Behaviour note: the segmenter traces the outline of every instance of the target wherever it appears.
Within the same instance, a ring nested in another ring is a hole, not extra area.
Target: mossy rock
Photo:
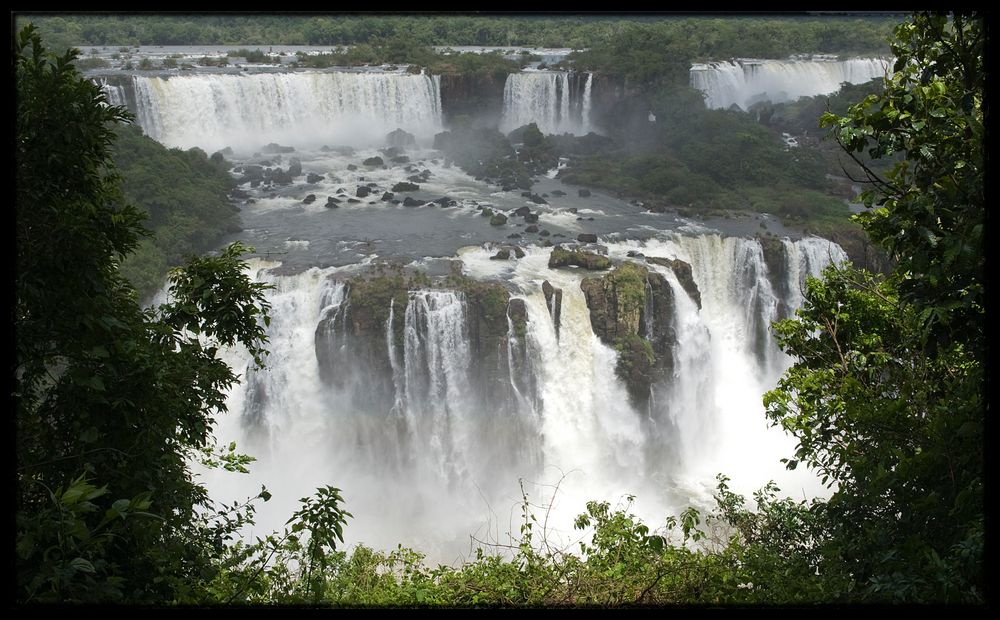
[[[564,267],[574,265],[590,270],[603,270],[611,267],[611,262],[609,258],[588,251],[577,249],[567,249],[561,246],[554,247],[550,256],[548,264],[549,268],[553,268]]]

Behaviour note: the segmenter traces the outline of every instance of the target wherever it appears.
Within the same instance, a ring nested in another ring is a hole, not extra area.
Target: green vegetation
[[[878,53],[886,51],[885,41],[898,17],[861,18],[741,17],[737,18],[573,15],[516,17],[448,15],[343,15],[313,16],[245,15],[22,15],[17,17],[33,21],[58,50],[73,45],[325,45],[333,46],[373,44],[381,40],[406,39],[418,45],[456,46],[461,45],[593,48],[595,68],[599,58],[615,65],[611,50],[630,53],[627,43],[655,40],[664,51],[662,57],[637,56],[638,64],[663,65],[674,61],[669,52],[685,61],[692,58],[726,58],[734,56],[778,57],[807,50],[825,53]]]
[[[550,255],[548,266],[552,268],[574,265],[590,270],[601,270],[609,268],[612,262],[607,257],[580,249],[574,248],[567,249],[562,246],[555,246]]]
[[[162,286],[169,268],[180,265],[189,255],[210,250],[223,234],[238,230],[237,210],[226,195],[234,186],[222,156],[210,158],[200,149],[187,150],[169,149],[147,137],[136,126],[120,126],[114,129],[115,139],[112,151],[115,166],[121,177],[121,190],[126,201],[148,215],[145,225],[154,233],[153,237],[143,240],[132,254],[122,263],[122,272],[139,291],[142,297],[147,298]]]
[[[691,62],[726,59],[735,57],[780,58],[799,53],[820,53],[850,55],[864,54],[879,55],[889,52],[886,44],[894,19],[852,19],[834,18],[814,19],[742,17],[728,18],[706,18],[670,18],[646,22],[624,21],[608,26],[603,35],[592,38],[585,51],[574,52],[567,60],[577,68],[622,76],[635,86],[668,85],[686,85]]]
[[[984,601],[984,391],[986,353],[983,234],[984,215],[984,23],[980,17],[920,15],[896,29],[896,72],[882,95],[872,95],[850,108],[846,116],[826,115],[822,122],[835,128],[838,141],[852,154],[864,151],[877,159],[899,150],[904,158],[883,176],[866,169],[872,187],[861,196],[870,210],[856,217],[875,242],[891,253],[897,265],[886,278],[851,269],[828,268],[822,280],[811,280],[798,318],[781,322],[775,327],[782,346],[799,360],[765,399],[769,417],[799,439],[796,454],[789,467],[805,462],[838,486],[829,501],[818,508],[826,533],[818,548],[828,558],[839,558],[854,584],[848,598],[869,601],[979,603]]]
[[[215,508],[189,468],[192,460],[243,473],[252,459],[211,444],[212,424],[237,376],[216,356],[219,346],[242,345],[261,367],[269,318],[264,286],[247,278],[240,243],[171,271],[173,302],[145,311],[118,266],[140,245],[142,213],[125,198],[113,157],[148,145],[132,130],[113,130],[128,114],[106,103],[99,87],[79,77],[72,54],[48,55],[33,28],[15,37],[16,106],[15,453],[15,587],[17,603],[235,604],[248,603],[360,606],[617,606],[678,604],[985,603],[984,389],[987,348],[984,253],[984,21],[977,17],[919,15],[895,30],[896,73],[884,91],[823,119],[872,185],[861,197],[869,209],[856,220],[896,261],[886,277],[836,265],[808,283],[804,308],[775,327],[779,342],[797,361],[764,400],[768,416],[799,441],[787,467],[814,466],[833,489],[829,501],[783,500],[772,483],[754,495],[754,509],[720,477],[713,510],[704,516],[692,508],[651,526],[633,516],[630,503],[589,502],[574,524],[581,537],[571,548],[554,546],[545,516],[523,493],[521,526],[508,544],[485,545],[459,567],[426,567],[419,553],[401,546],[392,552],[338,550],[350,514],[338,489],[326,486],[303,500],[284,530],[245,543],[238,532],[253,521],[254,501],[270,499],[266,489],[243,503]],[[705,178],[748,201],[771,200],[762,179],[788,165],[784,180],[800,170],[762,141],[765,135],[722,113],[690,120],[718,133],[738,168],[706,172]],[[376,323],[408,285],[400,269],[351,283],[353,304],[367,304]],[[213,188],[219,160],[194,152],[163,152]],[[636,265],[611,272],[627,310],[641,302]],[[495,284],[478,295],[488,318],[506,313],[505,288]],[[703,161],[694,139],[679,136],[670,162]],[[901,159],[883,174],[858,154],[884,160],[896,151]],[[148,206],[151,221],[170,216],[173,207],[155,201]],[[215,213],[209,202],[198,202],[197,213]]]
[[[447,160],[452,161],[467,173],[488,183],[498,183],[506,191],[514,189],[530,189],[532,182],[529,171],[523,162],[517,158],[517,154],[507,138],[495,128],[472,127],[464,126],[435,135],[434,148],[441,150],[446,154]]]
[[[171,273],[174,301],[147,311],[138,306],[136,292],[118,272],[118,263],[139,244],[142,214],[123,200],[111,157],[112,125],[128,119],[124,109],[106,106],[99,86],[81,78],[72,65],[75,52],[59,57],[46,53],[37,34],[29,27],[16,36],[16,244],[14,385],[16,438],[16,594],[18,602],[190,602],[209,598],[208,583],[219,570],[216,561],[235,531],[224,512],[216,513],[188,467],[192,459],[214,451],[210,441],[214,413],[224,410],[225,392],[238,378],[216,355],[217,347],[241,344],[262,364],[268,308],[263,285],[251,283],[238,257],[247,249],[236,242],[217,256],[196,259]],[[227,452],[215,459],[238,468],[242,462]]]

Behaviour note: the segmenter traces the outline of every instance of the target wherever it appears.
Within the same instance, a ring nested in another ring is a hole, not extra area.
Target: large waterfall
[[[590,123],[591,93],[593,73],[581,74],[563,71],[525,71],[509,75],[505,83],[503,113],[500,129],[506,132],[533,122],[546,134],[560,134],[565,133],[584,134],[591,130]]]
[[[645,333],[663,329],[672,334],[671,370],[655,379],[648,405],[633,405],[615,371],[618,353],[595,336],[580,281],[595,274],[573,269],[549,269],[547,248],[532,247],[515,263],[491,261],[485,247],[460,251],[463,272],[483,281],[504,281],[527,312],[526,330],[519,333],[509,315],[502,329],[508,333],[487,351],[474,351],[484,341],[466,293],[448,288],[418,288],[388,302],[371,337],[359,337],[356,327],[371,315],[371,308],[351,309],[350,268],[312,268],[296,275],[279,275],[261,263],[256,278],[273,284],[268,370],[253,372],[230,394],[230,413],[220,419],[219,439],[234,440],[261,459],[243,485],[216,481],[219,472],[208,472],[210,486],[234,495],[255,493],[262,480],[275,496],[257,515],[262,528],[276,527],[314,487],[332,482],[343,489],[355,518],[345,533],[349,539],[391,549],[398,541],[417,547],[439,561],[453,561],[469,550],[469,536],[495,542],[517,527],[520,480],[535,503],[556,498],[550,512],[550,535],[559,540],[572,535],[571,520],[587,500],[637,495],[636,513],[653,523],[691,503],[709,505],[715,474],[721,472],[750,487],[774,478],[796,496],[821,492],[818,483],[804,472],[784,472],[777,460],[793,451],[793,440],[764,421],[761,397],[788,364],[768,333],[768,324],[800,304],[805,278],[846,257],[837,244],[814,238],[777,243],[779,258],[766,258],[759,240],[713,235],[668,235],[645,241],[609,242],[607,248],[612,259],[637,261],[666,280],[672,300],[670,313],[645,313]],[[675,272],[655,257],[685,261],[701,297],[697,301]],[[543,281],[562,291],[560,329],[543,292]],[[243,368],[248,361],[232,351],[231,360]],[[625,256],[640,251],[651,261]]]
[[[401,128],[426,141],[441,129],[440,78],[421,74],[329,71],[240,74],[204,74],[163,77],[132,76],[132,86],[136,95],[137,119],[146,134],[167,145],[185,148],[198,146],[210,152],[228,146],[249,152],[269,142],[317,147],[326,144],[366,145],[383,143],[388,132]],[[104,87],[111,97],[112,88]]]
[[[705,94],[707,108],[728,108],[735,105],[745,110],[758,101],[769,101],[776,103],[795,100],[801,97],[832,93],[839,89],[842,83],[860,84],[886,75],[890,68],[890,61],[878,58],[857,58],[842,60],[822,59],[807,60],[772,60],[738,59],[730,61],[694,64],[690,71],[690,85]]]

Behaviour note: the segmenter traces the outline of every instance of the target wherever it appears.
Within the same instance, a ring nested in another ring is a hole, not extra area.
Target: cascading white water
[[[452,291],[428,291],[411,291],[405,315],[404,342],[404,407],[407,419],[414,427],[417,441],[426,446],[435,461],[437,473],[442,480],[455,481],[468,477],[467,470],[474,462],[475,438],[470,427],[474,420],[470,418],[472,390],[468,374],[471,359],[463,295]]]
[[[110,83],[105,79],[101,78],[97,82],[104,93],[108,104],[112,106],[122,106],[126,105],[124,89],[121,85],[115,85]]]
[[[787,302],[790,308],[797,308],[802,306],[805,289],[806,279],[811,276],[815,277],[830,263],[843,263],[849,259],[841,247],[824,239],[813,237],[809,237],[793,243],[789,239],[782,240],[787,259]]]
[[[249,373],[241,386],[233,390],[218,435],[258,456],[253,478],[242,483],[220,482],[218,471],[207,474],[210,487],[232,494],[221,501],[256,493],[262,480],[275,497],[257,513],[262,529],[280,527],[301,498],[325,483],[341,487],[355,517],[345,532],[348,540],[392,549],[398,541],[419,548],[436,561],[452,561],[468,550],[468,534],[497,541],[509,527],[508,512],[517,510],[519,477],[531,484],[553,483],[567,473],[551,511],[550,540],[570,540],[572,518],[590,500],[637,494],[636,514],[651,524],[693,503],[708,508],[716,472],[733,476],[735,488],[745,493],[775,477],[787,493],[821,494],[822,488],[806,471],[784,472],[777,460],[794,452],[794,440],[766,423],[760,396],[775,383],[784,364],[766,328],[780,304],[802,303],[791,286],[845,255],[835,243],[815,238],[784,242],[784,273],[770,273],[758,240],[705,235],[606,243],[612,258],[625,260],[628,250],[688,262],[701,297],[701,310],[671,268],[646,262],[645,266],[665,279],[672,296],[670,315],[644,316],[643,331],[651,334],[665,320],[673,334],[671,371],[655,380],[649,407],[636,410],[615,370],[618,353],[595,336],[580,280],[600,275],[573,269],[548,269],[548,249],[529,246],[525,257],[507,267],[490,260],[491,250],[478,249],[460,254],[468,275],[489,280],[504,268],[527,313],[526,333],[518,334],[508,312],[505,337],[495,345],[506,352],[494,368],[485,368],[472,349],[470,302],[462,292],[435,289],[409,291],[405,309],[393,300],[374,338],[363,342],[354,336],[350,294],[333,269],[312,269],[294,276],[276,276],[263,269],[257,277],[273,283],[268,370]],[[559,338],[542,289],[543,280],[563,291]],[[509,385],[507,401],[488,400],[485,385]],[[546,503],[554,489],[529,486],[533,501]],[[366,341],[385,362],[374,365]],[[233,357],[235,368],[246,367],[245,357]],[[476,376],[477,369],[487,371],[487,382]],[[785,287],[793,298],[781,299]]]
[[[206,74],[164,77],[133,76],[140,125],[148,135],[169,146],[188,148],[197,146],[209,152],[228,146],[250,152],[270,142],[318,147],[323,144],[347,144],[364,146],[383,143],[388,132],[401,128],[426,141],[441,130],[440,78],[436,76],[373,72],[283,72],[251,74]]]
[[[839,89],[842,83],[860,84],[886,75],[891,66],[890,61],[878,58],[854,58],[842,61],[823,59],[801,60],[771,60],[739,59],[728,61],[693,64],[690,70],[690,85],[705,94],[707,108],[728,108],[735,104],[746,111],[753,103],[766,100],[775,103],[795,100],[801,97],[832,93]]]
[[[590,131],[590,118],[592,74],[588,74],[582,96],[573,92],[573,73],[562,71],[524,71],[509,75],[505,83],[503,113],[500,128],[505,133],[534,121],[544,134],[559,134],[566,133],[583,134]]]

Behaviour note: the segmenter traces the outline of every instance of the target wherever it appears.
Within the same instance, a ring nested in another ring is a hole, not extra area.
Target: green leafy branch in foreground
[[[352,551],[337,550],[349,512],[342,511],[340,492],[327,486],[303,501],[284,532],[259,539],[252,546],[239,542],[229,548],[230,559],[213,584],[215,595],[225,602],[297,604],[306,603],[339,606],[624,606],[678,604],[743,604],[836,601],[849,584],[837,566],[818,555],[823,513],[814,505],[778,498],[778,490],[772,483],[754,495],[755,509],[748,507],[744,497],[730,491],[727,478],[720,476],[716,495],[717,509],[704,516],[692,507],[653,530],[630,513],[633,496],[613,508],[609,502],[591,501],[573,523],[581,539],[562,547],[555,543],[548,522],[551,506],[536,506],[522,490],[521,523],[509,544],[479,542],[474,558],[458,566],[427,566],[421,553],[401,546],[387,553],[358,544]]]

